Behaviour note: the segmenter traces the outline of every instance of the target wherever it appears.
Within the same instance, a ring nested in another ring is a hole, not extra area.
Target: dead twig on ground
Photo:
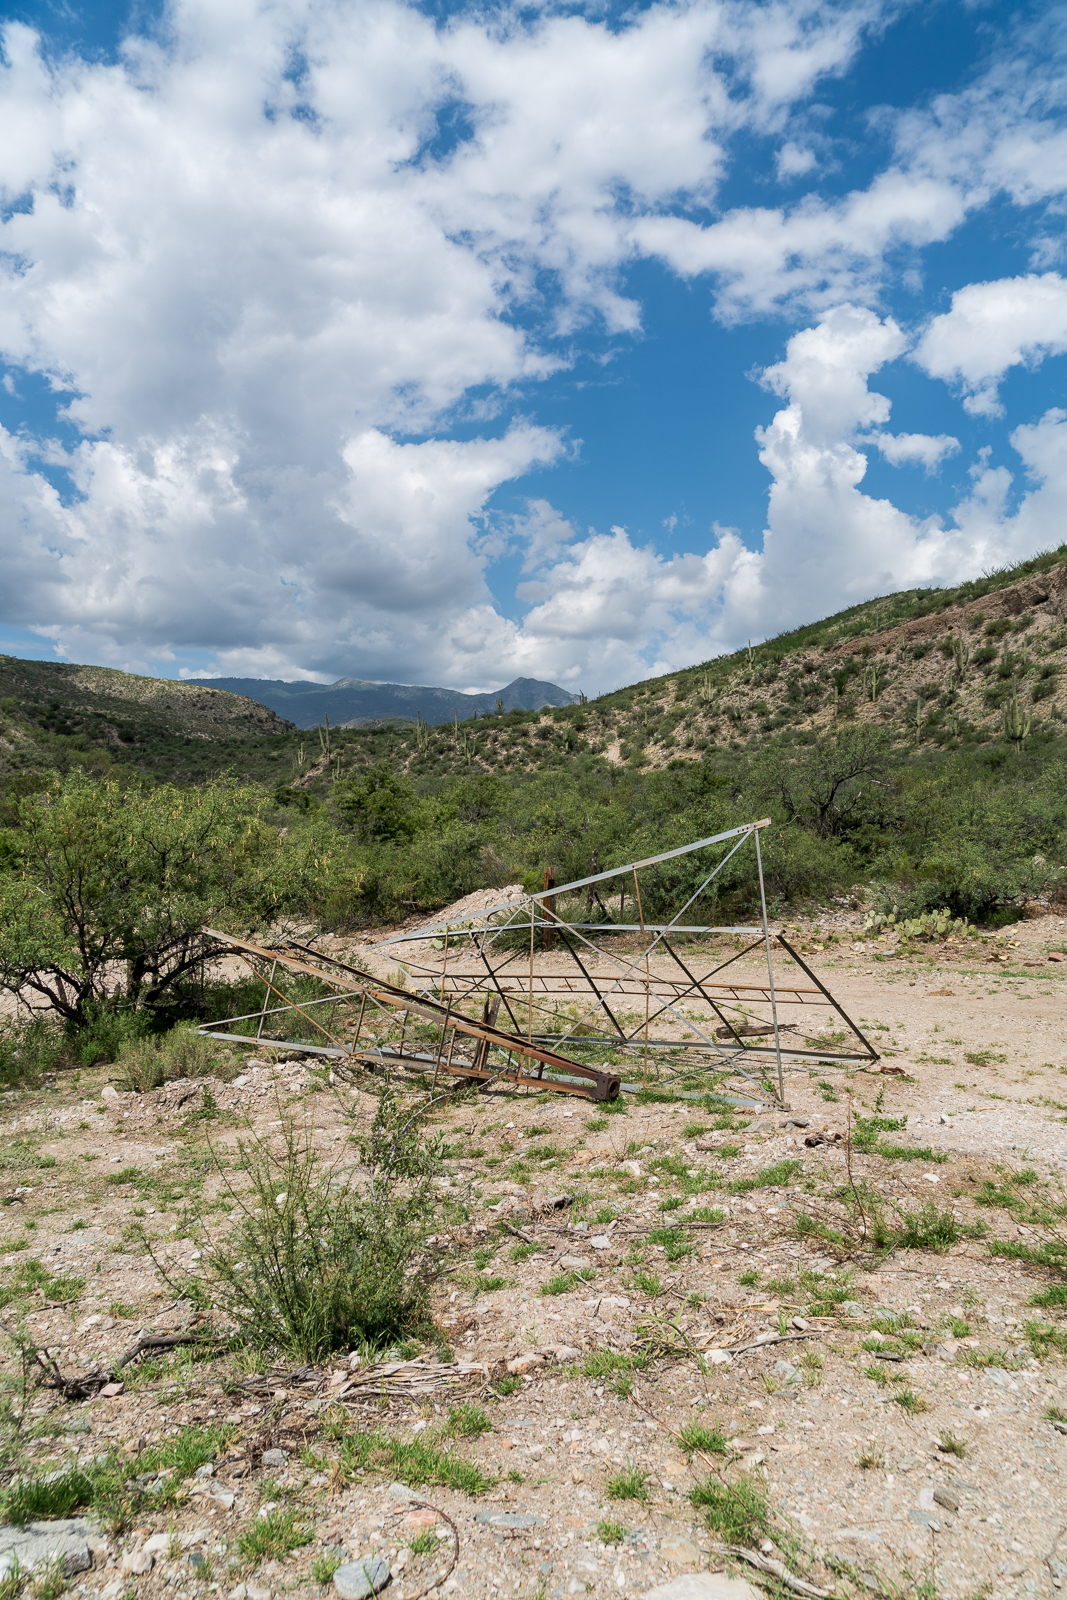
[[[813,1600],[831,1600],[830,1592],[809,1583],[791,1573],[782,1562],[742,1546],[728,1545],[718,1545],[713,1547],[716,1552],[732,1556],[749,1564],[758,1570],[773,1576],[780,1582],[796,1593],[809,1597]]]
[[[217,1346],[221,1341],[204,1338],[200,1333],[144,1336],[107,1368],[96,1368],[80,1376],[64,1376],[54,1358],[49,1355],[47,1349],[35,1347],[34,1357],[44,1376],[41,1380],[41,1387],[57,1391],[65,1400],[80,1400],[94,1397],[107,1385],[117,1381],[117,1374],[147,1351],[169,1349],[179,1346]],[[4,1326],[3,1331],[14,1337],[11,1331]]]

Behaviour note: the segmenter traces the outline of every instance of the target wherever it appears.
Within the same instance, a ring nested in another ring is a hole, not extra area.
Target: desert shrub
[[[61,1024],[53,1017],[38,1015],[28,1018],[0,1018],[0,1083],[10,1086],[18,1084],[34,1085],[43,1074],[71,1064],[71,1042]]]
[[[204,1076],[218,1071],[223,1064],[217,1042],[189,1028],[181,1027],[161,1036],[142,1036],[127,1040],[119,1050],[117,1083],[123,1090],[144,1093],[160,1087],[172,1079]]]
[[[248,1186],[238,1188],[223,1171],[224,1186],[239,1215],[232,1231],[218,1243],[204,1239],[199,1293],[236,1325],[246,1343],[313,1361],[356,1343],[384,1347],[420,1324],[425,1314],[426,1271],[419,1259],[422,1242],[432,1227],[436,1209],[431,1181],[438,1167],[437,1147],[423,1140],[416,1119],[400,1110],[389,1089],[382,1089],[371,1131],[359,1139],[363,1175],[328,1164],[314,1148],[312,1127],[285,1125],[278,1151],[267,1136],[239,1141],[239,1165],[247,1172]]]

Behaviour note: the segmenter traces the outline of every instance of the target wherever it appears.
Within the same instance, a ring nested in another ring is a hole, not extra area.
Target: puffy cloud
[[[960,575],[1037,539],[1060,492],[1063,419],[1052,413],[1011,436],[1032,484],[1013,513],[1007,471],[983,466],[954,518],[921,522],[861,492],[866,447],[931,470],[956,446],[951,436],[887,433],[890,405],[867,381],[908,347],[900,327],[873,312],[890,259],[944,237],[996,191],[1027,203],[1063,192],[1057,84],[1031,41],[1026,66],[993,70],[966,93],[885,122],[893,157],[867,186],[832,199],[809,193],[790,206],[715,208],[737,134],[765,138],[785,179],[834,164],[831,146],[792,113],[828,73],[840,72],[892,9],[876,0],[660,1],[610,24],[598,13],[456,13],[444,24],[396,0],[175,0],[157,37],[129,39],[116,64],[45,58],[31,29],[6,24],[0,78],[0,354],[51,383],[71,425],[60,440],[0,437],[0,530],[6,565],[4,620],[35,624],[71,655],[142,667],[188,650],[213,651],[223,672],[375,676],[488,685],[521,671],[593,688],[765,633],[882,587]],[[643,255],[715,281],[721,318],[816,309],[764,381],[784,403],[758,439],[772,482],[763,551],[720,529],[706,551],[666,555],[624,530],[580,533],[544,499],[510,520],[491,514],[493,492],[565,453],[565,437],[515,416],[591,318],[614,333],[639,328],[642,307],[624,290],[623,269]],[[1006,367],[1061,347],[1054,317],[986,306],[975,284],[926,330],[920,358],[984,405]],[[500,615],[486,580],[492,561],[518,549],[524,569],[522,621]]]
[[[900,465],[912,462],[921,463],[929,474],[947,457],[960,449],[959,441],[954,436],[943,434],[933,436],[924,434],[908,433],[893,435],[876,432],[867,436],[865,441],[877,447],[891,464]]]
[[[614,26],[595,15],[456,13],[445,25],[397,0],[175,0],[155,37],[130,36],[114,64],[45,55],[29,27],[6,23],[0,65],[0,352],[9,365],[46,376],[80,440],[7,442],[1,485],[9,508],[0,531],[8,569],[3,618],[37,625],[70,653],[138,667],[189,649],[216,651],[222,670],[497,679],[538,649],[494,612],[484,573],[501,546],[482,513],[496,487],[560,455],[560,438],[519,421],[505,427],[519,394],[567,359],[551,341],[595,315],[614,331],[638,326],[641,309],[620,291],[618,271],[634,257],[633,216],[715,200],[729,138],[742,127],[772,131],[825,74],[842,69],[881,14],[879,0],[826,7],[812,0],[657,2]],[[525,531],[534,563],[565,537],[539,510]],[[500,438],[449,439],[457,424],[500,417]],[[44,459],[73,486],[62,501],[39,469]]]
[[[1001,413],[997,384],[1011,366],[1037,363],[1049,355],[1067,352],[1067,281],[1053,271],[1040,276],[1034,275],[971,284],[953,294],[950,311],[931,320],[915,352],[915,360],[930,375],[958,385],[964,392],[964,408],[973,414],[992,415]]]

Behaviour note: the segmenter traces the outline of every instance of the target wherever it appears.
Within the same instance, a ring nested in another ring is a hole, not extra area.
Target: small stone
[[[567,1345],[558,1345],[553,1348],[552,1352],[555,1358],[559,1362],[568,1362],[578,1360],[582,1354],[579,1348]]]
[[[777,1360],[771,1368],[772,1377],[780,1383],[790,1384],[799,1381],[800,1375],[799,1368],[784,1360]]]
[[[559,1266],[565,1270],[585,1271],[593,1267],[590,1259],[578,1256],[568,1255],[559,1259]]]
[[[592,1249],[600,1251],[611,1249],[611,1239],[606,1235],[591,1236],[589,1243]]]
[[[699,1562],[701,1555],[699,1548],[693,1541],[681,1535],[676,1535],[663,1543],[659,1552],[663,1558],[674,1566],[695,1565]]]
[[[261,1459],[263,1467],[276,1469],[286,1467],[290,1455],[284,1449],[272,1448],[263,1452]]]
[[[145,1550],[139,1550],[123,1555],[120,1565],[122,1571],[135,1575],[142,1575],[150,1573],[155,1563],[154,1555]]]
[[[394,1481],[386,1490],[386,1498],[391,1500],[405,1502],[419,1501],[419,1497],[405,1485]]]
[[[124,1391],[124,1383],[120,1381],[118,1382],[110,1382],[102,1386],[99,1392],[102,1398],[115,1398],[122,1395]]]
[[[345,1563],[334,1574],[334,1587],[341,1600],[365,1600],[369,1596],[378,1592],[388,1584],[391,1575],[388,1563],[382,1556],[376,1554],[354,1562]]]
[[[118,1102],[121,1098],[120,1093],[110,1084],[104,1087],[101,1093],[101,1097],[104,1101],[111,1102]],[[112,1158],[116,1160],[121,1158]]]
[[[171,1537],[169,1533],[159,1533],[152,1536],[146,1540],[141,1548],[143,1552],[147,1552],[153,1556],[160,1554],[168,1550],[171,1542]]]
[[[487,1510],[477,1512],[476,1520],[491,1527],[511,1529],[523,1529],[544,1526],[544,1519],[534,1514],[510,1513]]]
[[[544,1358],[540,1352],[527,1352],[507,1362],[507,1371],[513,1375],[522,1375],[543,1362]]]
[[[761,1593],[744,1579],[731,1577],[721,1573],[700,1572],[681,1576],[646,1591],[645,1600],[763,1600]]]
[[[247,1588],[247,1600],[272,1600],[272,1592],[270,1588],[262,1585],[249,1585]]]
[[[214,1464],[207,1463],[196,1469],[195,1477],[199,1479],[204,1479],[213,1477],[215,1471]]]
[[[933,1491],[933,1501],[938,1505],[954,1513],[958,1513],[960,1504],[960,1498],[953,1490],[945,1486],[936,1486]]]

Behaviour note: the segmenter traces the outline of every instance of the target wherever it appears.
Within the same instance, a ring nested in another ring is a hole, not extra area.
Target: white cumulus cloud
[[[959,386],[964,392],[964,408],[973,414],[995,415],[1001,412],[997,387],[1005,372],[1013,366],[1038,363],[1047,356],[1067,352],[1067,281],[1054,272],[970,284],[953,295],[950,311],[931,320],[915,352],[915,360],[928,374]]]

